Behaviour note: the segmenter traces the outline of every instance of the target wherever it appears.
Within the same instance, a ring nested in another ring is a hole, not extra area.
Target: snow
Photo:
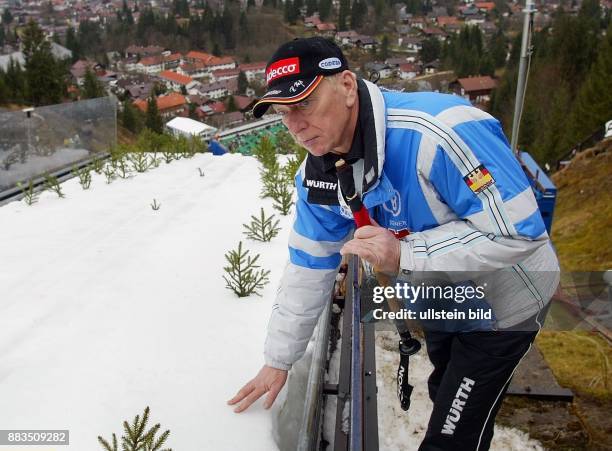
[[[142,413],[147,404],[151,409],[150,426],[160,421],[162,428],[172,430],[167,445],[178,450],[227,449],[274,450],[270,414],[259,403],[238,416],[225,402],[260,369],[266,328],[275,291],[286,260],[289,217],[282,217],[283,231],[269,243],[250,242],[242,234],[242,225],[262,206],[271,213],[271,201],[259,199],[259,170],[255,159],[238,155],[213,156],[207,153],[106,185],[104,176],[94,174],[91,189],[83,191],[75,178],[63,183],[64,200],[46,191],[32,207],[16,201],[0,208],[0,229],[4,240],[0,241],[0,388],[0,423],[3,429],[70,429],[70,451],[101,449],[97,435],[110,439],[113,432],[122,435],[122,422]],[[262,266],[273,271],[261,297],[237,298],[223,282],[224,253],[236,247],[239,240],[260,256]],[[154,198],[162,205],[157,212],[149,206]],[[200,177],[197,168],[205,170],[206,177]]]

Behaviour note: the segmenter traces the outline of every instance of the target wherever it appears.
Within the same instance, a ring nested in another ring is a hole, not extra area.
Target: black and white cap
[[[264,114],[271,104],[291,104],[300,102],[311,94],[325,76],[341,72],[348,69],[348,64],[340,48],[332,42],[322,37],[312,37],[310,38],[299,38],[286,43],[279,47],[266,66],[266,74],[267,92],[258,100],[253,109],[254,116],[258,118]]]

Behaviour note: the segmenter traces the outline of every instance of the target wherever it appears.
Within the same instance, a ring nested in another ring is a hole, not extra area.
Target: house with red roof
[[[169,94],[157,97],[156,99],[157,107],[162,117],[167,118],[174,116],[181,115],[187,112],[187,100],[183,95],[174,92]],[[147,109],[147,99],[138,99],[132,103],[138,108],[143,112],[146,113]]]
[[[198,83],[190,77],[178,73],[170,70],[159,72],[158,77],[165,85],[167,89],[175,91],[180,91],[183,87],[186,91],[192,88]]]
[[[460,78],[455,82],[451,83],[449,87],[457,94],[468,99],[472,102],[478,104],[485,104],[489,102],[492,90],[497,86],[497,82],[490,76],[475,76],[477,77]]]
[[[232,69],[224,69],[212,71],[211,73],[210,82],[214,82],[227,80],[235,78],[238,78],[240,72],[240,68],[234,68]]]

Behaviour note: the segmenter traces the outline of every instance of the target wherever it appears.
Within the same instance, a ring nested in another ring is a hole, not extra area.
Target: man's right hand
[[[288,371],[275,368],[264,365],[255,378],[250,381],[242,388],[238,392],[234,397],[227,402],[230,406],[242,401],[233,411],[239,413],[245,410],[265,393],[269,393],[263,406],[267,409],[271,407],[280,391],[286,382]]]

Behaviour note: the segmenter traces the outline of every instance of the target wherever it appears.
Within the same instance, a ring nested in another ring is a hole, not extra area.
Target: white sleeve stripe
[[[422,134],[417,156],[418,183],[425,198],[426,202],[438,224],[442,224],[458,218],[456,214],[444,203],[439,200],[437,193],[428,180],[430,176],[431,169],[437,150],[437,140],[432,139],[429,135]]]
[[[474,231],[462,237],[453,237],[441,242],[436,243],[430,246],[415,244],[413,248],[415,253],[423,253],[430,254],[434,252],[442,249],[453,244],[467,244],[475,239],[481,237],[486,238],[480,231]],[[417,250],[417,248],[423,248],[423,250]]]
[[[463,123],[472,121],[489,120],[494,119],[494,117],[482,110],[466,105],[461,105],[446,109],[437,115],[436,118],[448,126],[453,127]]]
[[[423,128],[428,135],[432,133],[442,140],[441,146],[453,162],[463,178],[481,164],[471,150],[454,130],[432,116],[422,112],[411,110],[389,109],[389,127],[393,127],[396,122],[412,124],[405,127],[417,129],[423,133]],[[507,215],[504,211],[502,199],[497,188],[494,184],[477,195],[481,200],[483,207],[489,206],[491,222],[494,229],[499,231],[503,235],[512,235],[516,233],[512,224],[507,223]],[[418,124],[422,127],[414,127]],[[486,197],[487,202],[483,201]]]
[[[350,238],[350,234],[340,241],[337,242],[333,241],[318,241],[312,240],[299,234],[293,229],[292,230],[289,237],[289,246],[296,249],[301,250],[314,257],[328,257],[339,252],[344,243]]]
[[[529,187],[504,203],[511,223],[515,224],[526,219],[539,209],[534,195],[532,189]]]

